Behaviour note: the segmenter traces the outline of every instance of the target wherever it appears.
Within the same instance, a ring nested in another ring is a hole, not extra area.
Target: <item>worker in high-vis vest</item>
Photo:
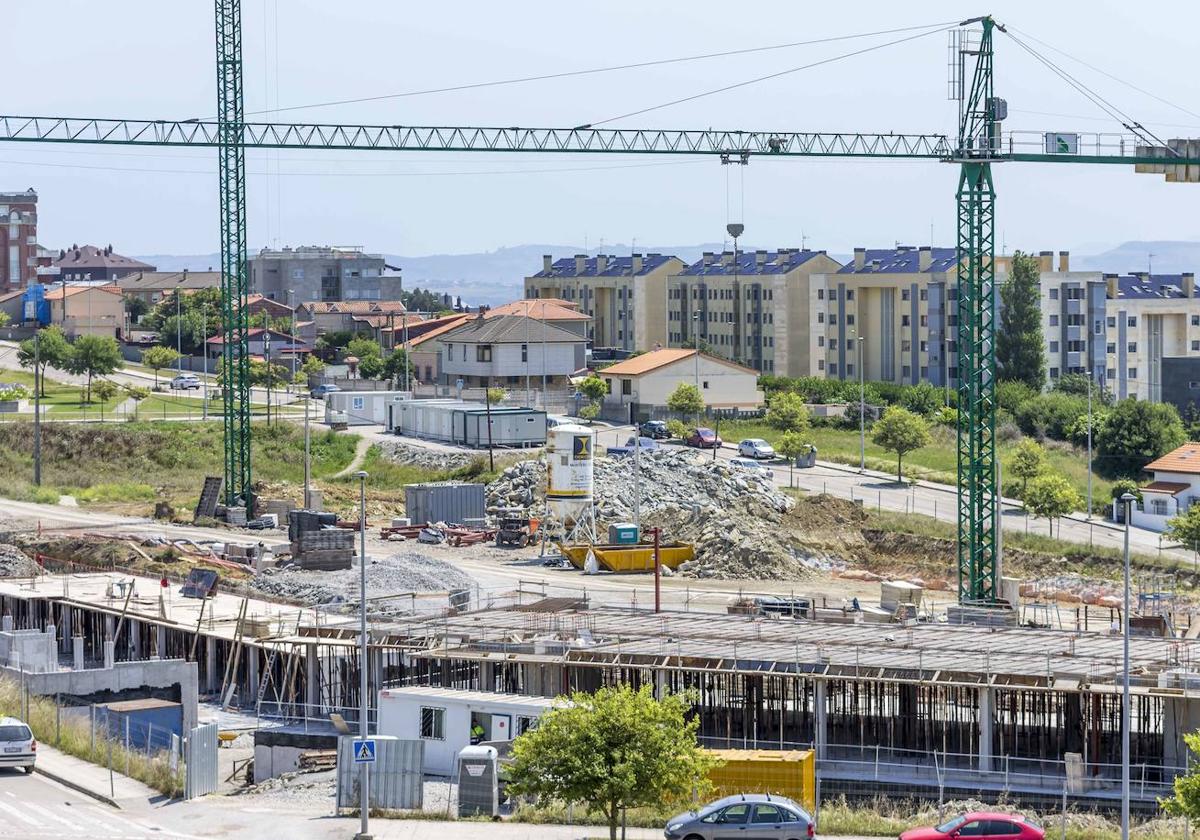
[[[471,727],[470,736],[470,744],[475,745],[481,743],[485,737],[485,732],[484,728],[480,722],[476,721]]]

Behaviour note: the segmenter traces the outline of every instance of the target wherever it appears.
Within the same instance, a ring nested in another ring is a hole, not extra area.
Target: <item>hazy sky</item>
[[[955,167],[935,162],[755,159],[749,167],[724,167],[711,158],[252,151],[249,155],[249,244],[360,244],[373,251],[414,254],[484,250],[521,243],[686,243],[719,240],[729,219],[744,221],[751,245],[821,247],[836,251],[929,241],[953,244]],[[988,11],[959,3],[838,3],[686,0],[414,3],[379,0],[243,0],[247,112],[953,21]],[[6,4],[0,51],[9,70],[1,108],[6,114],[183,118],[212,116],[215,107],[213,13],[211,0],[42,0]],[[0,149],[0,189],[36,188],[40,194],[40,240],[51,247],[90,241],[133,254],[208,252],[218,248],[217,183],[213,151],[9,144]],[[903,44],[608,124],[619,127],[952,133],[956,106],[946,98],[947,34],[939,32]],[[902,33],[565,79],[283,112],[282,120],[430,125],[575,126],[908,36]],[[1026,39],[1100,94],[1163,136],[1200,136],[1200,107],[1193,55],[1200,3],[1173,4],[1168,20],[1135,2],[995,2],[989,10],[1003,22],[1187,110],[1157,101]],[[1124,167],[1005,164],[997,167],[998,234],[1010,248],[1086,250],[1130,239],[1200,238],[1200,186],[1170,184]],[[1003,35],[997,42],[997,93],[1009,100],[1011,129],[1120,132],[1120,127]]]

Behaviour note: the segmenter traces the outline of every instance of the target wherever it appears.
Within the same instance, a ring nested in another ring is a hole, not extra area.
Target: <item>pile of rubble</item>
[[[798,546],[785,519],[795,502],[761,472],[743,469],[690,450],[669,448],[646,453],[640,458],[640,509],[643,526],[661,526],[665,539],[694,543],[697,557],[679,568],[682,575],[707,578],[792,579],[842,565],[838,558]],[[609,523],[634,521],[635,475],[632,457],[596,459],[595,466],[595,505],[601,536]],[[507,508],[532,509],[535,514],[542,514],[541,501],[546,482],[544,465],[537,461],[524,461],[505,470],[487,489],[488,513]]]
[[[438,472],[447,472],[465,466],[479,455],[466,452],[440,449],[414,443],[398,437],[386,437],[378,441],[384,459],[395,463],[414,466]]]
[[[17,547],[6,543],[0,543],[0,578],[17,577],[32,577],[40,572],[38,565],[30,557]]]
[[[475,580],[446,561],[420,553],[408,551],[370,562],[367,568],[367,596],[371,598],[414,592],[434,592],[473,588]],[[250,585],[258,591],[309,605],[326,604],[357,603],[359,598],[360,576],[358,568],[339,571],[314,571],[288,566],[266,570],[252,580]]]

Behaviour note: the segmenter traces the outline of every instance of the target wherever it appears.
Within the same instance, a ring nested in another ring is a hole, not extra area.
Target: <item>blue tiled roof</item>
[[[1143,273],[1136,275],[1122,275],[1117,278],[1118,298],[1139,299],[1165,299],[1186,297],[1183,287],[1183,274],[1162,274],[1148,275]]]
[[[914,246],[888,249],[866,249],[864,268],[856,268],[854,260],[848,263],[837,273],[850,274],[883,273],[907,274],[919,272],[920,250]],[[944,272],[954,269],[957,264],[957,248],[943,248],[933,247],[931,251],[931,266],[925,271],[932,272]]]
[[[598,257],[588,257],[583,262],[583,272],[576,271],[576,257],[561,258],[553,262],[550,269],[540,271],[532,276],[540,278],[569,277],[612,277],[633,276],[632,264],[633,256],[607,255],[604,271],[597,271]],[[642,267],[639,276],[652,272],[673,258],[672,255],[648,254],[642,257]]]
[[[736,270],[733,263],[734,252],[730,251],[711,255],[709,263],[702,259],[686,267],[680,274],[686,276],[743,276],[785,274],[815,257],[827,253],[822,251],[791,249],[763,252],[762,262],[759,261],[759,251],[738,251]]]

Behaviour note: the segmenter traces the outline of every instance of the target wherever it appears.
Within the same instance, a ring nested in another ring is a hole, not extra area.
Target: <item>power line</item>
[[[801,41],[686,56],[570,71],[472,83],[443,87],[273,108],[268,111],[247,111],[246,116],[259,114],[338,106],[471,90],[507,85],[567,78],[695,61],[780,50],[925,29],[937,26],[948,26],[952,21],[921,26],[912,26]]]
[[[1056,117],[1076,120],[1097,121],[1109,122],[1109,118],[1052,112],[1024,109],[1009,108],[1009,113],[1018,113],[1042,116]],[[1191,129],[1200,131],[1200,125],[1194,124],[1170,123],[1155,121],[1155,124],[1162,127]]]
[[[954,27],[937,24],[940,28],[927,31],[914,35],[831,57],[807,64],[695,94],[582,125],[578,127],[585,129],[666,108],[676,105],[785,76],[808,69],[829,64],[888,47],[915,40],[939,32],[947,31]]]

